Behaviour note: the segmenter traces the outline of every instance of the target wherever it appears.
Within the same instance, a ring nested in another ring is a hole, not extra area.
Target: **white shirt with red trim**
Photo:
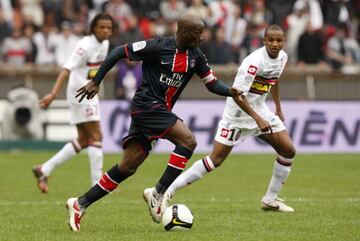
[[[238,69],[237,74],[234,81],[233,86],[243,91],[243,94],[247,99],[250,105],[260,116],[265,117],[271,115],[273,115],[269,108],[266,106],[265,101],[271,89],[277,82],[284,69],[288,58],[286,53],[282,50],[279,53],[278,57],[275,59],[270,58],[265,47],[263,47],[256,50],[246,57]],[[230,121],[243,121],[250,120],[248,127],[253,129],[256,124],[255,121],[236,104],[232,98],[227,98],[226,104],[223,116],[226,119]]]
[[[63,68],[68,69],[70,72],[69,80],[67,88],[67,97],[69,102],[74,102],[78,103],[78,99],[75,98],[77,90],[88,83],[95,75],[99,67],[106,57],[108,53],[109,45],[109,41],[105,40],[100,43],[93,34],[92,35],[86,36],[79,40],[75,48],[63,66]],[[93,99],[99,99],[96,95]],[[83,101],[87,102],[86,97]]]

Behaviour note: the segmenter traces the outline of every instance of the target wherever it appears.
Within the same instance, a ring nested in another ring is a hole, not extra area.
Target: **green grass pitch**
[[[143,189],[155,185],[166,165],[168,155],[151,155],[139,169],[135,175],[120,185],[117,190],[89,208],[82,221],[80,233],[73,233],[69,230],[65,205],[67,198],[80,195],[89,189],[90,181],[87,155],[79,155],[54,171],[49,182],[49,193],[45,195],[40,193],[36,186],[36,182],[31,171],[32,166],[49,158],[54,153],[46,152],[17,152],[9,153],[1,152],[0,157],[0,241],[99,241],[103,240],[114,241],[118,240],[131,241],[169,240],[180,241],[229,241],[233,240],[256,241],[279,241],[283,240],[316,241],[345,241],[360,240],[360,158],[358,154],[351,155],[343,154],[298,154],[293,166],[293,170],[281,194],[288,204],[295,208],[295,213],[291,214],[264,212],[260,209],[260,200],[266,189],[272,170],[274,155],[231,155],[221,167],[198,182],[177,192],[171,203],[185,203],[192,211],[195,218],[193,228],[189,231],[176,231],[166,232],[161,225],[152,222],[142,196]],[[105,155],[105,171],[122,157],[118,155]],[[194,155],[189,165],[204,155]]]

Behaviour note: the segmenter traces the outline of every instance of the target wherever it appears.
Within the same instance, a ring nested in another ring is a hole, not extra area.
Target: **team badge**
[[[222,128],[221,132],[220,136],[221,134],[221,137],[227,138],[228,134],[229,134],[229,130],[224,128]]]
[[[136,42],[132,44],[133,53],[134,52],[135,52],[145,48],[146,46],[146,41],[138,41],[140,42]]]
[[[247,72],[252,75],[255,75],[257,71],[257,67],[256,67],[252,65],[250,65]]]
[[[190,62],[190,67],[193,68],[195,66],[196,62],[196,60],[195,59],[191,59]]]
[[[79,56],[83,56],[85,54],[85,50],[84,49],[80,47],[81,48],[78,48],[76,52]]]

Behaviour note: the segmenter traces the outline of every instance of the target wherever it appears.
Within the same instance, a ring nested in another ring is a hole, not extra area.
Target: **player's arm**
[[[222,81],[216,78],[216,77],[208,64],[207,60],[205,56],[202,52],[200,52],[200,56],[198,59],[198,63],[196,67],[196,72],[197,74],[205,84],[206,87],[209,91],[218,95],[225,96],[233,97],[237,96],[241,94],[241,91],[234,87],[230,87],[227,85]]]
[[[209,91],[218,95],[225,96],[234,97],[240,95],[242,92],[236,88],[227,86],[224,82],[218,79],[213,79],[213,80],[205,84],[207,88]]]
[[[271,88],[270,92],[272,96],[272,98],[275,104],[275,108],[276,108],[275,114],[278,115],[281,120],[284,121],[284,116],[282,112],[280,101],[279,85],[279,81]]]
[[[111,51],[105,60],[101,65],[94,78],[89,83],[78,90],[76,97],[80,97],[79,102],[81,102],[84,98],[91,99],[97,94],[99,90],[99,86],[106,74],[119,60],[123,58],[127,58],[132,61],[138,61],[150,59],[156,55],[159,50],[160,43],[160,39],[151,39],[146,41],[141,41],[117,47]]]
[[[262,132],[266,132],[270,131],[272,133],[271,125],[265,120],[260,116],[258,114],[251,106],[248,101],[246,97],[250,89],[255,77],[259,70],[258,64],[250,58],[246,58],[243,62],[239,68],[233,85],[243,91],[242,95],[238,97],[233,98],[237,105],[245,112],[255,120],[259,128]]]
[[[80,97],[79,102],[81,102],[85,97],[88,99],[92,99],[99,91],[99,86],[101,82],[105,76],[120,59],[125,58],[127,57],[126,48],[124,44],[123,46],[119,46],[113,49],[109,54],[101,65],[93,79],[89,83],[77,90],[77,94],[75,98]]]
[[[58,76],[54,85],[50,93],[49,93],[42,98],[39,102],[40,107],[44,109],[47,109],[51,103],[57,96],[65,82],[69,77],[70,71],[67,69],[63,68]]]
[[[272,134],[272,129],[270,124],[260,116],[257,113],[250,105],[245,95],[241,95],[239,96],[233,97],[234,100],[239,107],[250,116],[255,120],[258,126],[262,132],[266,132],[270,131]]]

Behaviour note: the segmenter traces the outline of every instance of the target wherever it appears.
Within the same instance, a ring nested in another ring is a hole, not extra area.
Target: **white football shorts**
[[[244,120],[240,121],[231,121],[224,119],[220,120],[215,138],[216,141],[225,145],[229,146],[233,146],[241,141],[243,141],[247,138],[251,136],[257,136],[263,134],[256,124],[256,122],[252,118],[245,121]],[[269,122],[272,128],[273,133],[280,132],[286,129],[286,128],[280,118],[276,115],[272,114],[267,117],[262,117]],[[249,122],[255,122],[255,125],[249,125]],[[248,128],[248,126],[257,126],[253,128]]]
[[[77,124],[95,121],[100,121],[100,108],[99,101],[96,97],[96,99],[84,101],[84,103],[75,103],[73,102],[69,103],[70,109],[70,123],[75,125]]]

